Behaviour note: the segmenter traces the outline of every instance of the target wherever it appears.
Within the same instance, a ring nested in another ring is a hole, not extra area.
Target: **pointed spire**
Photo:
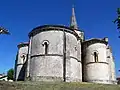
[[[74,5],[73,4],[72,11],[72,15],[71,20],[70,27],[74,29],[78,29],[76,18],[75,13]]]

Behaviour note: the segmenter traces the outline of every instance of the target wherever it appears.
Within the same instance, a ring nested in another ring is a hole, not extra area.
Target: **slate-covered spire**
[[[74,5],[72,8],[72,15],[71,20],[70,27],[74,29],[78,29],[77,23],[76,19]]]

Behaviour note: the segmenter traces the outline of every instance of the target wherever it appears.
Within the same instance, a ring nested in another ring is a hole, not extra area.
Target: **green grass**
[[[120,90],[120,86],[118,85],[106,85],[102,84],[86,83],[73,83],[57,82],[2,82],[4,81],[0,82],[0,90]]]

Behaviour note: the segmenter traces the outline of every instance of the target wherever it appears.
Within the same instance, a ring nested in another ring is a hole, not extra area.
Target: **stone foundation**
[[[48,76],[31,76],[33,77],[29,79],[32,81],[56,81],[60,82],[64,80],[63,79],[62,77]]]
[[[105,80],[87,80],[86,82],[98,83],[105,84],[117,84],[117,81]]]

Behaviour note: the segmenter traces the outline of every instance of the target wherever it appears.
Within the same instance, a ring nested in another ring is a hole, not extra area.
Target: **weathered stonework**
[[[85,42],[83,42],[84,47],[83,45],[84,60],[83,58],[84,66],[83,64],[84,72],[83,70],[84,74],[84,81],[88,82],[103,83],[109,84],[110,83],[109,80],[109,65],[107,61],[106,48],[106,43],[102,42],[104,41],[99,40],[91,39],[89,43],[89,41]],[[94,52],[96,52],[98,56],[97,60],[98,59],[96,63],[94,57]]]
[[[85,40],[84,32],[80,30],[78,30],[77,21],[75,15],[75,11],[73,6],[72,11],[72,15],[71,20],[70,27],[65,26],[61,25],[45,25],[34,28],[29,34],[29,44],[20,44],[15,65],[15,80],[20,80],[41,81],[45,81],[74,82],[90,82],[97,83],[112,84],[116,84],[115,69],[114,61],[111,50],[108,46],[109,46],[108,42],[108,38],[106,37],[102,39],[98,39],[94,38],[89,40]],[[23,52],[26,56],[24,60],[25,62],[26,63],[21,62],[23,61],[21,57],[20,57]]]
[[[20,43],[18,46],[18,50],[19,48],[17,55],[16,65],[15,68],[16,66],[15,71],[15,80],[19,81],[23,81],[25,79],[26,69],[27,66],[26,66],[28,55],[28,43]]]
[[[61,80],[59,81],[64,81],[68,82],[75,81],[82,81],[82,73],[81,56],[81,45],[80,40],[77,35],[74,31],[66,27],[56,26],[45,26],[36,29],[30,33],[30,37],[32,37],[31,44],[31,50],[30,68],[30,76],[31,80],[38,80],[38,79],[39,76],[39,81],[43,80],[43,78],[40,79],[40,77],[44,77],[45,81],[46,80],[45,77],[54,77],[59,78],[61,77]],[[47,54],[45,52],[44,42],[46,42],[48,43]],[[55,82],[57,80],[53,78]],[[45,30],[47,29],[48,31]],[[33,33],[35,32],[36,34]]]
[[[90,82],[97,83],[112,84],[116,84],[115,69],[114,62],[111,50],[109,47],[108,42],[108,38],[100,39],[96,39],[84,40],[84,36],[83,32],[74,30],[70,28],[65,26],[55,25],[46,25],[35,28],[29,34],[29,46],[28,44],[26,45],[20,44],[19,47],[17,59],[15,78],[17,80],[21,80],[40,81],[48,81],[69,82]],[[21,63],[22,59],[20,57],[23,52],[27,55],[27,58],[25,59],[26,63]],[[21,79],[18,79],[18,75],[21,77]],[[23,66],[24,67],[24,71],[22,71]],[[21,72],[23,74],[19,75]]]
[[[111,47],[109,46],[107,46],[107,59],[109,63],[109,77],[111,84],[116,84],[117,83],[116,79],[115,70],[114,59],[112,53]]]

